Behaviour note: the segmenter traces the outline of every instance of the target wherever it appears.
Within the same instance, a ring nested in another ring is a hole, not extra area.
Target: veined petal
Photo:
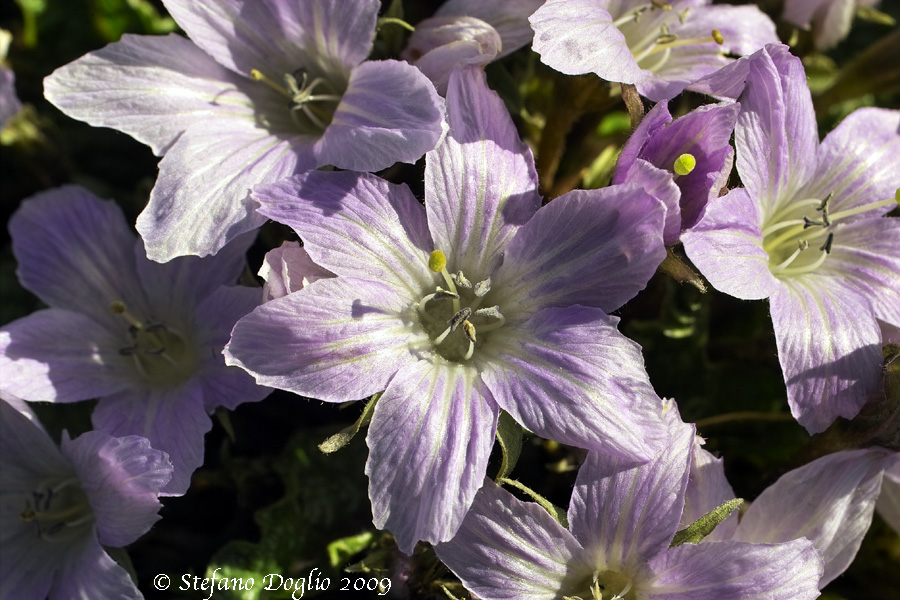
[[[573,575],[578,576],[578,564],[583,551],[573,536],[553,519],[547,511],[534,503],[520,501],[490,480],[485,480],[455,537],[448,542],[436,545],[435,550],[439,557],[462,581],[466,589],[487,600],[555,600],[574,584]],[[591,566],[584,563],[581,570],[590,573]]]
[[[693,229],[683,232],[681,238],[686,253],[692,262],[718,291],[746,300],[767,298],[780,288],[780,282],[769,271],[769,256],[762,247],[763,237],[758,206],[743,188],[735,188],[723,197],[712,200],[707,206],[704,217]]]
[[[70,600],[85,598],[115,598],[123,600],[142,600],[143,596],[137,589],[127,571],[113,560],[92,536],[78,547],[70,550],[69,555],[54,578],[48,597],[55,599]]]
[[[436,248],[447,254],[449,271],[463,270],[473,282],[488,278],[503,258],[503,251],[509,239],[540,208],[541,198],[537,190],[537,178],[530,150],[520,140],[506,108],[498,95],[487,87],[484,72],[475,66],[451,73],[447,97],[450,130],[439,146],[427,154],[425,174],[425,194],[428,223]]]
[[[678,528],[680,530],[684,529],[706,514],[722,504],[735,498],[734,492],[724,474],[723,461],[701,447],[699,436],[694,440],[689,478],[685,496],[684,510]],[[732,539],[734,531],[738,523],[738,515],[735,511],[716,527],[712,533],[705,537],[702,541],[719,541]]]
[[[286,241],[280,247],[269,251],[266,255],[258,273],[265,281],[263,289],[263,301],[281,297],[301,289],[306,285],[318,279],[335,276],[334,274],[320,266],[313,261],[304,247],[297,242]]]
[[[166,453],[174,468],[171,479],[160,491],[160,495],[182,495],[187,491],[193,471],[203,463],[204,445],[203,440],[205,433],[211,429],[212,423],[204,408],[201,385],[197,382],[190,382],[177,388],[144,392],[122,392],[102,398],[93,411],[92,420],[95,428],[115,437],[136,436],[147,438],[153,449]]]
[[[764,218],[795,198],[796,192],[810,181],[815,171],[818,136],[814,111],[805,73],[800,59],[790,55],[785,46],[768,46],[750,59],[745,91],[741,96],[741,112],[735,130],[735,143],[737,150],[737,169],[749,194],[759,206]]]
[[[239,366],[251,373],[259,384],[282,389],[330,402],[341,402],[360,399],[385,389],[397,370],[417,361],[416,348],[431,348],[431,342],[419,324],[415,311],[415,301],[399,294],[389,285],[347,277],[318,280],[298,292],[263,304],[235,325],[231,341],[225,349],[226,364]]]
[[[604,4],[598,0],[549,0],[528,19],[535,33],[532,49],[541,55],[541,61],[558,71],[570,75],[592,72],[609,81],[625,83],[636,83],[646,78],[648,73],[640,68],[626,42],[625,36],[613,23],[612,15],[603,8]]]
[[[132,543],[160,519],[158,493],[171,479],[173,467],[165,453],[152,448],[146,438],[136,436],[114,437],[99,431],[88,431],[73,441],[64,435],[61,442],[61,452],[71,460],[95,517],[98,539],[102,544],[113,547],[122,547]]]
[[[466,16],[474,17],[491,25],[498,33],[502,42],[502,46],[497,58],[501,58],[531,43],[533,36],[533,31],[528,21],[528,17],[532,14],[543,4],[545,0],[494,0],[490,2],[485,2],[481,0],[447,0],[435,13],[435,17]]]
[[[616,184],[625,183],[625,173],[637,159],[644,156],[643,152],[651,140],[655,138],[658,133],[667,132],[667,128],[674,120],[668,109],[668,100],[662,100],[656,104],[647,112],[626,142],[618,157],[612,183]]]
[[[203,256],[215,253],[238,235],[256,228],[264,222],[249,197],[250,188],[258,184],[273,182],[292,174],[316,166],[311,153],[312,139],[304,136],[278,137],[252,123],[231,120],[197,123],[191,126],[167,152],[160,164],[160,174],[147,206],[137,219],[137,229],[144,240],[149,258],[161,262],[186,254]]]
[[[254,189],[253,196],[260,204],[259,211],[264,215],[293,228],[304,241],[304,246],[316,264],[338,275],[382,282],[396,289],[407,291],[410,298],[419,297],[424,289],[433,286],[434,275],[428,269],[428,258],[434,246],[427,228],[425,211],[406,186],[393,184],[371,174],[314,171]]]
[[[822,559],[808,540],[802,539],[782,544],[753,544],[731,541],[702,543],[698,545],[686,544],[667,550],[652,562],[653,579],[640,591],[642,600],[723,600],[763,599],[768,600],[813,600],[819,596],[818,580],[822,572]]]
[[[72,310],[92,316],[101,323],[109,318],[109,304],[114,301],[122,301],[128,306],[146,307],[146,301],[135,272],[133,250],[136,238],[127,226],[121,210],[115,203],[101,200],[86,190],[76,186],[67,186],[41,193],[25,201],[10,220],[10,233],[13,240],[13,251],[19,263],[17,273],[22,284],[50,306]]]
[[[881,489],[882,473],[892,457],[888,451],[880,448],[837,452],[818,459],[784,475],[760,495],[741,518],[734,539],[747,542],[771,543],[803,538],[809,539],[824,558],[824,572],[819,583],[822,588],[846,569],[852,561],[871,522],[876,500]]]
[[[366,465],[375,526],[390,530],[396,537],[400,550],[411,555],[416,542],[422,540],[435,543],[449,540],[454,536],[484,479],[496,429],[499,410],[474,367],[438,361],[417,361],[402,367],[390,383],[376,406],[367,437],[370,454]]]
[[[675,405],[669,406],[663,416],[668,435],[666,448],[649,462],[635,467],[630,462],[606,453],[590,452],[579,470],[568,513],[571,532],[593,557],[592,563],[617,571],[636,572],[644,564],[667,549],[677,529],[683,508],[695,431],[693,426],[682,422]]]
[[[843,281],[833,277],[811,274],[783,281],[784,285],[770,297],[770,306],[780,361],[785,379],[792,414],[811,434],[823,431],[839,416],[852,419],[864,404],[881,388],[882,357],[879,328],[869,300]]]
[[[890,471],[886,471],[882,483],[881,493],[876,503],[876,510],[894,531],[900,533],[900,472],[896,478],[891,475]]]
[[[510,324],[496,331],[481,350],[491,352],[480,366],[484,380],[499,405],[527,428],[543,437],[564,443],[611,454],[629,464],[650,459],[665,444],[666,432],[660,417],[663,405],[651,387],[644,368],[639,346],[619,333],[616,328],[618,318],[606,316],[601,309],[578,306],[543,309],[525,322],[514,327]]]
[[[127,338],[122,338],[83,314],[60,309],[48,309],[39,311],[8,324],[0,332],[0,387],[13,395],[33,401],[70,402],[91,399],[122,390],[137,382],[137,376],[131,363],[119,354],[118,350],[127,345]]]
[[[665,222],[663,232],[663,242],[665,246],[673,246],[677,244],[681,231],[681,192],[670,170],[658,167],[643,158],[637,158],[622,178],[622,183],[630,183],[638,186],[650,195],[661,201],[665,207]]]
[[[125,34],[120,41],[88,54],[58,69],[44,80],[46,98],[69,116],[93,125],[115,128],[150,146],[156,156],[162,155],[189,126],[203,120],[227,119],[254,123],[253,100],[245,93],[242,79],[218,64],[192,42],[177,34],[162,36],[141,36]],[[178,3],[184,5],[204,5],[208,3]]]
[[[618,308],[642,290],[665,256],[662,236],[666,210],[659,200],[632,183],[595,190],[575,190],[560,197],[540,209],[532,219],[518,231],[507,247],[503,265],[497,270],[495,287],[503,293],[500,306],[513,306],[516,315],[528,316],[543,307],[575,305],[598,306],[608,313]]]
[[[442,133],[443,104],[432,84],[422,72],[407,63],[393,60],[364,62],[353,69],[348,85],[330,123],[316,146],[318,165],[331,164],[339,168],[360,171],[375,171],[387,168],[396,162],[414,163],[436,145]]]

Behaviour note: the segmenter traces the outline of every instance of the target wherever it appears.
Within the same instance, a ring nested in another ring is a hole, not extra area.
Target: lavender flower
[[[6,67],[6,60],[9,44],[11,43],[12,37],[8,31],[0,29],[0,129],[2,129],[11,118],[20,111],[22,106],[15,90],[15,75],[12,69]]]
[[[284,242],[281,246],[268,252],[258,273],[265,281],[263,288],[263,302],[281,297],[301,289],[306,285],[324,277],[331,277],[335,275],[313,262],[306,250],[296,242]]]
[[[468,590],[486,600],[512,599],[523,600],[587,599],[634,600],[694,600],[701,598],[724,600],[763,598],[770,600],[801,600],[819,597],[817,583],[822,571],[822,560],[810,542],[804,539],[778,544],[760,544],[732,541],[670,546],[682,518],[694,433],[693,427],[681,423],[674,408],[666,414],[671,439],[665,451],[647,464],[629,468],[617,457],[590,451],[578,474],[568,510],[568,531],[537,504],[522,502],[489,480],[479,492],[456,537],[435,547],[439,557],[462,581]]]
[[[773,22],[755,6],[710,5],[710,0],[549,0],[529,19],[536,34],[532,48],[541,55],[542,62],[563,73],[572,75],[592,72],[609,81],[636,85],[638,92],[653,101],[674,97],[692,83],[733,61],[726,54],[750,54],[766,44],[778,41]]]
[[[385,390],[375,409],[367,437],[370,453],[366,469],[376,526],[394,532],[403,551],[411,552],[416,540],[441,541],[452,537],[483,481],[501,407],[531,431],[560,442],[601,450],[630,463],[651,458],[660,444],[660,402],[648,382],[638,346],[617,332],[617,318],[606,315],[642,289],[662,259],[663,204],[630,184],[567,194],[542,207],[531,154],[518,137],[500,98],[487,88],[482,70],[472,67],[451,74],[448,95],[449,134],[426,158],[425,209],[406,188],[363,173],[313,172],[255,190],[263,214],[294,227],[314,261],[338,276],[313,282],[297,292],[266,303],[237,323],[226,352],[227,361],[247,369],[261,383],[331,402],[354,400]]]
[[[148,440],[137,436],[115,437],[96,431],[86,433],[71,441],[65,432],[59,449],[43,430],[4,401],[0,401],[0,532],[0,598],[26,600],[82,598],[142,599],[126,570],[115,563],[101,546],[121,547],[131,543],[148,530],[159,518],[158,492],[169,480],[173,469],[165,453],[151,448]]]
[[[235,322],[259,303],[258,289],[222,285],[235,281],[243,266],[243,256],[250,239],[237,240],[213,258],[185,257],[164,265],[149,261],[116,204],[102,201],[85,190],[72,186],[45,192],[25,201],[9,222],[20,282],[50,307],[13,322],[0,329],[0,390],[34,401],[68,402],[100,398],[92,416],[95,428],[116,436],[136,434],[148,438],[153,446],[168,453],[177,470],[164,491],[168,494],[181,494],[188,488],[191,474],[203,461],[203,434],[212,427],[208,413],[220,406],[231,409],[243,402],[261,400],[268,392],[239,369],[225,366],[221,351]]]
[[[848,36],[851,27],[854,15],[858,7],[872,8],[878,4],[880,0],[786,0],[784,6],[783,19],[799,27],[806,29],[812,29],[815,48],[826,51]]]
[[[744,186],[709,204],[703,221],[681,237],[689,258],[717,289],[741,299],[769,299],[779,355],[792,413],[810,433],[822,432],[836,417],[853,418],[866,401],[880,392],[882,355],[878,319],[897,325],[900,319],[900,220],[882,217],[898,204],[895,195],[900,183],[900,111],[861,108],[849,116],[819,144],[813,108],[802,65],[784,46],[770,46],[720,74],[721,80],[707,82],[710,89],[734,91],[746,83],[736,130],[737,166]]]
[[[397,161],[413,162],[436,144],[441,133],[442,105],[431,84],[417,69],[397,61],[364,61],[371,49],[379,4],[378,0],[358,0],[350,3],[337,0],[208,0],[192,2],[164,1],[165,6],[193,41],[174,34],[165,37],[129,36],[57,70],[45,80],[45,96],[68,115],[95,125],[116,128],[151,146],[156,155],[162,155],[159,180],[137,225],[152,260],[165,261],[179,255],[215,253],[228,241],[264,222],[247,196],[251,186],[324,165],[366,171],[386,168]]]

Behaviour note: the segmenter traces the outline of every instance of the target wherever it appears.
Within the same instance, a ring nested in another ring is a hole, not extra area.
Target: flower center
[[[608,570],[602,571],[598,570],[593,573],[575,593],[563,596],[564,600],[635,600],[636,597],[632,589],[633,585],[631,579],[626,575],[617,571]]]
[[[149,383],[158,386],[170,386],[182,383],[192,376],[197,366],[197,358],[195,349],[180,332],[158,322],[148,321],[142,322],[131,315],[123,303],[117,301],[110,305],[111,312],[124,317],[129,323],[128,331],[131,343],[119,349],[119,355],[131,358],[137,370]]]
[[[683,25],[688,17],[689,9],[680,12],[674,11],[671,4],[657,0],[653,0],[629,11],[614,21],[614,26],[618,28],[626,38],[626,42],[640,68],[656,73],[666,64],[671,56],[671,50],[676,47],[709,43],[713,42],[720,46],[725,42],[720,31],[714,29],[708,38],[682,38],[669,32],[669,26],[677,20]]]
[[[74,477],[68,479],[44,481],[32,493],[30,498],[26,498],[26,506],[20,513],[21,520],[27,523],[33,523],[38,537],[46,541],[56,543],[66,543],[84,537],[94,524],[94,516],[86,495],[78,484],[78,479]]]
[[[283,77],[283,85],[272,80],[256,69],[251,70],[251,77],[255,80],[263,83],[288,99],[288,108],[294,122],[305,131],[317,130],[321,132],[331,123],[338,104],[342,97],[324,77],[311,77],[305,69],[301,68],[293,73],[286,73]]]
[[[769,267],[772,274],[778,277],[790,277],[812,272],[824,263],[831,251],[834,239],[833,226],[842,219],[898,203],[897,199],[889,199],[830,214],[829,204],[833,194],[829,194],[824,199],[808,198],[792,202],[773,213],[763,225],[763,249],[769,254]]]
[[[436,273],[440,273],[448,289],[436,286],[435,291],[423,297],[417,304],[417,311],[420,322],[432,340],[436,352],[447,360],[458,362],[466,361],[472,358],[476,348],[485,342],[483,334],[504,326],[505,319],[497,306],[481,307],[490,292],[491,278],[472,284],[461,271],[451,275],[446,268],[446,256],[436,249],[429,258],[429,268]]]

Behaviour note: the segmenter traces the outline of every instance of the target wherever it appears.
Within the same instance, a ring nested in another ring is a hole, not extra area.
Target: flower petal
[[[104,545],[114,547],[126,546],[148,531],[153,524],[160,519],[158,493],[171,479],[173,466],[164,452],[153,449],[147,439],[139,436],[113,437],[101,431],[88,431],[73,441],[64,434],[61,444],[62,453],[72,461],[95,517],[98,539]]]
[[[385,389],[396,372],[403,367],[416,362],[414,348],[432,346],[414,313],[416,302],[400,295],[384,284],[346,277],[317,280],[300,291],[264,304],[235,324],[231,342],[225,348],[226,364],[241,366],[254,376],[258,384],[286,390],[330,402],[357,400]]]
[[[607,313],[617,309],[643,289],[665,256],[662,233],[666,214],[661,202],[632,183],[595,190],[575,190],[560,197],[540,209],[534,217],[518,231],[506,250],[504,261],[494,278],[494,287],[502,293],[501,308],[514,307],[515,314],[527,316],[544,307],[577,304],[602,307]]]
[[[870,525],[876,501],[881,487],[883,471],[893,457],[889,452],[880,448],[837,452],[823,457],[787,473],[762,493],[742,516],[734,538],[741,541],[767,543],[787,541],[800,538],[809,539],[823,556],[825,569],[819,584],[822,588],[846,569],[853,560]]]
[[[263,300],[266,301],[284,296],[301,289],[306,285],[322,278],[334,277],[333,273],[316,264],[309,255],[306,249],[297,242],[286,241],[280,247],[269,251],[266,255],[258,273],[265,281],[263,288]]]
[[[813,275],[806,275],[782,282],[783,286],[770,297],[770,306],[780,361],[785,379],[792,414],[811,434],[823,431],[839,416],[850,420],[870,398],[880,390],[882,357],[880,342],[880,331],[868,300],[840,279]]]
[[[137,228],[145,242],[148,258],[163,263],[177,256],[189,254],[203,256],[215,253],[240,234],[256,228],[264,222],[249,197],[250,187],[276,181],[294,173],[316,166],[311,153],[311,138],[298,136],[279,138],[247,121],[224,120],[194,123],[167,152],[160,164],[160,174],[147,206],[137,219]]]
[[[518,227],[530,219],[540,206],[541,200],[537,190],[537,178],[530,150],[520,140],[506,108],[499,96],[487,87],[484,71],[476,67],[469,67],[451,74],[447,97],[450,130],[439,146],[426,156],[425,193],[428,223],[436,249],[446,253],[449,271],[463,270],[470,281],[479,281],[489,277],[503,258],[503,249]]]
[[[93,537],[78,548],[72,549],[68,558],[63,564],[53,580],[53,586],[49,593],[49,598],[64,600],[74,600],[84,598],[115,598],[123,600],[142,600],[143,596],[137,589],[128,572],[108,555]]]
[[[684,529],[712,510],[724,503],[735,498],[734,492],[727,480],[724,473],[723,461],[701,447],[700,438],[696,436],[693,447],[689,479],[685,495],[685,504],[678,530]],[[703,541],[718,541],[732,539],[734,531],[738,523],[738,514],[734,512],[718,525],[712,533],[705,537]]]
[[[488,3],[481,0],[449,0],[442,4],[436,12],[434,17],[467,16],[477,18],[491,25],[498,33],[502,42],[502,46],[497,58],[501,58],[531,43],[533,36],[533,31],[528,21],[528,17],[532,14],[543,4],[545,0],[494,0]]]
[[[619,571],[635,572],[640,566],[667,549],[677,529],[683,508],[695,431],[693,426],[682,422],[676,408],[672,405],[668,407],[663,417],[668,429],[668,446],[649,462],[636,467],[621,458],[603,452],[590,452],[579,471],[569,508],[569,526],[574,536],[593,556],[591,563]]]
[[[629,84],[641,81],[649,74],[640,68],[626,42],[625,36],[613,23],[612,15],[603,8],[606,3],[595,0],[549,0],[528,19],[535,32],[532,49],[541,55],[541,61],[558,71],[570,75],[592,72],[605,80]]]
[[[331,164],[342,169],[361,171],[375,171],[387,168],[397,162],[414,163],[436,145],[442,133],[443,104],[433,85],[423,73],[407,63],[393,60],[363,62],[353,70],[348,85],[329,125],[317,145],[318,165]]]
[[[698,545],[684,544],[664,552],[651,565],[655,577],[640,597],[649,600],[736,600],[750,598],[764,598],[768,600],[812,600],[819,597],[818,579],[822,572],[822,559],[808,540],[802,539],[782,544],[753,544],[731,541],[702,543]]]
[[[485,382],[499,405],[527,428],[543,437],[584,448],[610,453],[631,464],[650,459],[663,444],[667,435],[659,416],[663,406],[649,384],[638,345],[621,335],[616,328],[618,318],[606,316],[599,308],[573,307],[544,309],[524,323],[514,327],[510,324],[492,333],[482,349],[491,352],[480,366]]]
[[[403,367],[389,385],[376,406],[367,437],[370,453],[365,472],[370,478],[369,489],[375,527],[389,529],[396,537],[400,550],[411,555],[416,542],[421,539],[433,543],[449,540],[454,536],[484,479],[496,429],[499,410],[481,380],[476,369],[468,365],[457,365],[441,361],[421,361]]]
[[[636,185],[652,196],[660,200],[665,207],[665,223],[663,231],[663,242],[665,246],[673,246],[677,244],[681,231],[681,225],[682,219],[680,202],[681,198],[681,192],[675,181],[672,172],[656,166],[643,158],[638,158],[631,165],[621,179],[623,183],[630,183]]]
[[[735,188],[723,197],[712,200],[707,207],[704,217],[692,230],[683,232],[681,238],[686,253],[692,262],[717,290],[745,300],[766,298],[773,294],[781,285],[769,270],[769,256],[762,247],[761,217],[757,205],[743,188]]]
[[[436,554],[462,581],[466,589],[487,600],[554,600],[573,586],[571,565],[577,563],[583,550],[573,536],[553,519],[547,511],[534,503],[520,501],[490,480],[485,480],[457,534],[451,541],[435,545]],[[589,565],[584,565],[584,570],[589,572]]]
[[[254,189],[253,196],[261,205],[259,210],[262,214],[293,228],[302,238],[306,249],[316,264],[340,276],[372,280],[406,292],[417,299],[422,295],[423,290],[433,286],[434,276],[428,269],[428,258],[434,247],[427,228],[425,212],[406,186],[392,184],[373,175],[347,172],[328,172],[314,171],[273,184]]]

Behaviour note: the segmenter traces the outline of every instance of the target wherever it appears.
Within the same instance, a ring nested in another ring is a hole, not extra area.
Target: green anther
[[[429,255],[428,265],[430,270],[437,273],[442,272],[446,267],[446,256],[439,250],[435,250]]]
[[[688,153],[683,153],[674,161],[673,169],[676,175],[682,176],[687,175],[693,171],[696,165],[696,160],[694,156]]]

